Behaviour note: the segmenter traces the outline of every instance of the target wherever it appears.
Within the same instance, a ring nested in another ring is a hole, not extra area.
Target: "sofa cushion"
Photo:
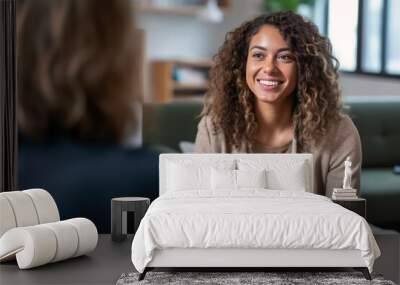
[[[400,232],[400,212],[399,208],[400,202],[400,175],[394,174],[392,168],[368,168],[362,170],[361,177],[361,196],[367,199],[367,220],[373,224],[382,227],[394,229]]]
[[[194,142],[197,132],[197,128],[200,118],[199,116],[201,112],[203,105],[202,101],[189,100],[166,103],[150,103],[144,105],[143,118],[143,145],[155,145],[160,144],[173,149],[177,152],[180,152],[179,143],[182,141]]]
[[[344,99],[349,108],[348,112],[359,132],[362,145],[363,167],[392,167],[396,164],[400,163],[400,110],[400,96],[379,96],[375,97],[359,96],[351,96]]]

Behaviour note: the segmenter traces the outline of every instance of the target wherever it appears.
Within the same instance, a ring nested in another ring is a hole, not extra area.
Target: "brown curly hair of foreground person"
[[[210,115],[215,132],[222,131],[226,139],[228,146],[238,148],[245,141],[247,150],[251,151],[258,126],[255,115],[255,97],[246,84],[246,63],[250,41],[263,25],[271,25],[277,28],[289,46],[296,60],[298,73],[298,80],[294,95],[294,107],[293,120],[295,127],[295,136],[298,141],[300,151],[306,151],[319,142],[321,138],[339,118],[342,103],[338,83],[338,61],[332,56],[332,47],[329,39],[320,35],[316,26],[293,12],[288,11],[259,16],[228,33],[222,46],[214,57],[214,65],[210,73],[211,80],[209,90],[205,99],[205,107],[201,115]]]
[[[119,142],[136,127],[135,115],[132,109],[135,101],[140,101],[140,97],[135,90],[134,74],[136,66],[136,49],[138,45],[132,41],[135,37],[130,1],[126,0],[100,1],[96,0],[18,0],[17,23],[18,92],[17,111],[19,133],[37,140],[59,135],[86,141],[100,141]]]

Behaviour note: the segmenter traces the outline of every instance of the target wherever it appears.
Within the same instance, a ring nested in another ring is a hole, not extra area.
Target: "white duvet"
[[[217,197],[203,192],[200,196],[197,191],[187,191],[167,193],[155,200],[151,205],[141,222],[132,244],[132,261],[136,269],[141,273],[152,258],[155,249],[176,248],[254,248],[325,249],[359,249],[367,267],[371,273],[374,261],[380,255],[380,251],[373,236],[369,226],[365,219],[354,213],[334,203],[326,197],[305,192],[293,191],[273,191],[252,189],[230,192],[220,192]]]

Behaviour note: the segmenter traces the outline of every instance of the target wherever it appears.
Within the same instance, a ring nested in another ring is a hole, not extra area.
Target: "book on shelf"
[[[350,194],[357,193],[357,190],[355,189],[334,189],[333,193],[334,192],[335,193],[346,194]]]
[[[337,197],[357,197],[357,196],[354,192],[354,194],[349,193],[348,195],[347,193],[345,194],[334,193],[331,195],[335,195]]]
[[[348,189],[338,188],[334,188],[333,191],[332,195],[332,199],[356,199],[358,198],[356,189]]]
[[[184,84],[203,85],[207,84],[208,79],[207,75],[204,71],[191,68],[177,67],[175,67],[173,71],[173,79],[178,83]]]
[[[340,196],[337,196],[333,194],[332,197],[333,200],[356,200],[360,198],[357,196],[348,196],[344,197]]]

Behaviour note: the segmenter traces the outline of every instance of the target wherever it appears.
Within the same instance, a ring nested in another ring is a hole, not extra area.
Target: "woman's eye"
[[[257,59],[261,59],[265,56],[261,53],[255,53],[251,56],[254,58]]]
[[[285,62],[291,62],[295,59],[294,58],[292,55],[288,54],[281,54],[283,55],[278,55],[278,60]]]

